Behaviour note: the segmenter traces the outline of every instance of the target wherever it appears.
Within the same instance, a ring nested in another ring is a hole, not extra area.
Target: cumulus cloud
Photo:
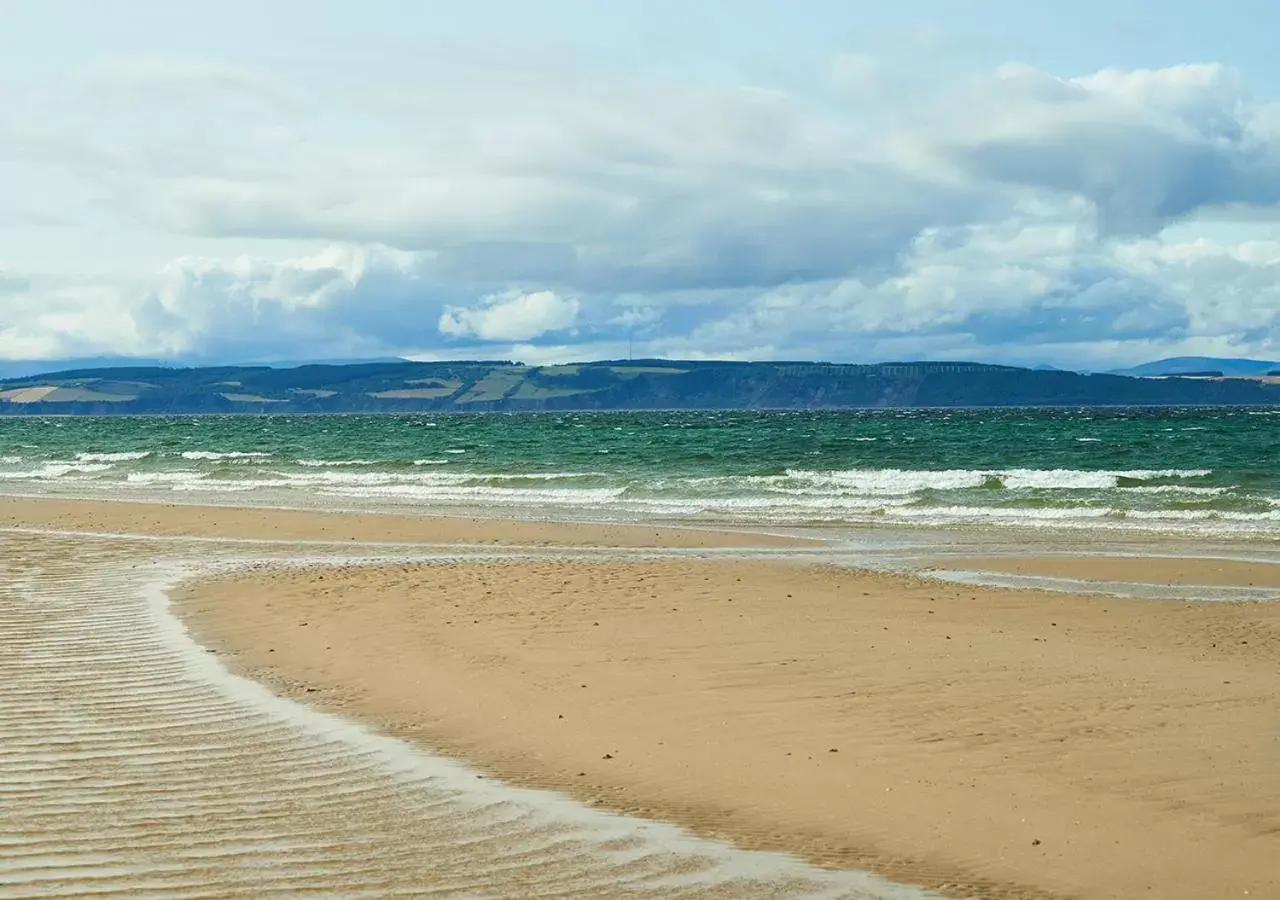
[[[477,72],[465,69],[451,76],[448,91],[434,83],[403,97],[373,121],[369,97],[348,98],[346,108],[278,117],[272,130],[248,113],[230,117],[222,104],[165,110],[134,131],[92,117],[24,137],[28,153],[95,179],[136,222],[199,236],[229,238],[283,238],[380,244],[441,254],[460,276],[515,281],[550,280],[586,290],[661,291],[730,286],[762,287],[839,274],[854,265],[887,265],[923,226],[961,223],[1008,203],[999,190],[983,189],[920,157],[906,162],[891,148],[792,95],[753,88],[653,84],[610,77],[551,80],[521,71]],[[339,139],[327,125],[338,114],[353,124]],[[142,94],[148,110],[160,104],[162,91]],[[220,127],[195,127],[202,112]]]
[[[1246,93],[1236,73],[1222,65],[1178,65],[1160,70],[1106,70],[1078,78],[1061,78],[1023,66],[1006,66],[996,77],[972,87],[963,127],[940,137],[940,146],[966,170],[981,178],[1080,195],[1095,205],[1104,232],[1148,233],[1199,210],[1252,206],[1280,217],[1280,129],[1276,129],[1275,105],[1258,103]]]
[[[784,287],[724,305],[697,324],[685,344],[727,350],[755,346],[764,335],[781,347],[802,348],[808,356],[831,359],[862,359],[928,355],[1089,366],[1187,352],[1228,352],[1280,356],[1280,245],[1270,241],[1223,245],[1202,240],[1186,243],[1151,240],[1112,243],[1081,224],[1034,225],[1012,222],[929,231],[916,241],[898,272],[883,278],[852,278]]]
[[[1133,271],[1162,284],[1167,292],[1185,305],[1190,333],[1213,340],[1220,346],[1240,345],[1264,349],[1266,355],[1280,356],[1280,240],[1248,241],[1226,246],[1200,239],[1179,243],[1145,241],[1117,248],[1117,258]]]
[[[113,286],[97,283],[80,283],[62,279],[23,276],[9,278],[11,289],[0,293],[0,357],[14,359],[41,359],[63,356],[87,355],[98,352],[130,352],[144,344],[125,300]]]
[[[552,332],[562,331],[572,328],[578,317],[580,306],[576,299],[561,297],[551,291],[538,291],[530,293],[514,292],[487,297],[482,305],[470,308],[447,306],[439,319],[438,326],[441,333],[453,337],[473,336],[486,341],[528,341]]]
[[[476,352],[547,359],[616,352],[634,338],[638,354],[856,359],[933,355],[1069,364],[1106,355],[1122,363],[1161,353],[1203,351],[1280,355],[1280,248],[1271,240],[1173,240],[1165,229],[1187,220],[1274,219],[1280,209],[1280,106],[1253,96],[1231,68],[1213,64],[1064,76],[1015,65],[950,88],[900,95],[884,61],[849,55],[829,63],[824,82],[845,107],[778,89],[665,83],[611,74],[464,64],[373,91],[308,92],[308,87],[216,64],[148,61],[115,66],[75,85],[50,114],[9,122],[8,162],[73,174],[99,217],[110,214],[121,228],[199,242],[200,251],[114,281],[68,270],[54,276],[0,270],[0,354],[43,355],[105,351],[227,359]],[[266,252],[276,240],[311,250]]]
[[[26,279],[24,289],[0,300],[0,353],[17,359],[112,353],[150,357],[243,360],[388,352],[389,348],[420,346],[431,341],[442,297],[433,295],[420,274],[421,261],[412,255],[379,247],[334,246],[307,256],[277,260],[243,256],[228,259],[183,256],[141,281],[99,282],[41,278]]]

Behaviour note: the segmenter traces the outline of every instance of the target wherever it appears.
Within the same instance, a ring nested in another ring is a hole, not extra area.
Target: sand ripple
[[[668,827],[599,812],[552,794],[511,788],[340,720],[274,697],[265,689],[227,674],[215,657],[191,643],[168,612],[163,587],[217,554],[207,544],[191,546],[9,534],[0,536],[0,896],[204,898],[294,896],[353,897],[923,897],[861,873],[831,873],[781,857],[732,850]]]

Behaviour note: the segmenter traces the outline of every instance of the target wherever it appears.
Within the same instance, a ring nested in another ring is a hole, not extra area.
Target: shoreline
[[[984,587],[796,561],[710,558],[716,551],[767,546],[761,535],[672,529],[79,501],[0,501],[0,526],[271,541],[277,553],[310,540],[357,547],[390,535],[401,550],[449,543],[483,552],[528,547],[540,558],[519,560],[281,566],[306,554],[261,559],[261,567],[184,585],[172,594],[174,612],[223,663],[283,696],[351,719],[519,786],[552,789],[593,806],[671,823],[751,849],[781,850],[820,864],[860,869],[958,897],[1012,898],[1266,895],[1280,891],[1270,860],[1280,854],[1280,781],[1271,726],[1280,716],[1280,607],[1263,603],[1189,603]],[[563,559],[584,544],[618,549],[618,558]],[[666,548],[700,550],[695,557],[641,559],[633,554]],[[824,544],[777,538],[777,550],[822,548]],[[1259,562],[1269,581],[1278,567]]]
[[[1052,555],[1027,554],[1023,556],[958,556],[930,561],[929,571],[972,571],[980,573],[1038,577],[1083,582],[1087,581],[1197,587],[1257,588],[1263,591],[1273,589],[1280,600],[1280,564],[1268,563],[1210,556],[1190,558],[1176,556]]]
[[[249,493],[201,496],[181,500],[169,495],[108,496],[89,493],[0,492],[0,527],[13,527],[13,515],[5,507],[26,513],[34,509],[33,519],[43,524],[51,515],[38,509],[63,505],[88,511],[100,506],[296,515],[300,517],[356,517],[413,523],[411,544],[424,533],[423,522],[513,525],[520,529],[580,529],[638,535],[619,546],[639,547],[653,545],[637,537],[645,531],[722,537],[692,544],[718,548],[734,546],[840,548],[853,536],[891,536],[908,547],[920,568],[948,569],[953,558],[989,560],[992,574],[1018,574],[1001,562],[1010,558],[1105,557],[1152,559],[1174,558],[1219,559],[1234,563],[1280,563],[1280,532],[1184,531],[1148,527],[1098,528],[1096,523],[1056,523],[1051,525],[1003,522],[921,522],[902,520],[797,523],[574,516],[568,508],[554,507],[556,515],[526,515],[528,510],[519,506],[492,508],[438,506],[423,512],[400,502],[369,506],[338,503],[327,505],[251,504]],[[981,547],[936,559],[920,542],[920,538],[941,538],[949,545],[968,544],[978,537],[984,539]],[[853,541],[847,546],[856,551],[872,550],[876,544]],[[1009,553],[1009,546],[1037,548],[1029,553]],[[1116,546],[1130,548],[1121,554],[1112,551]]]
[[[188,504],[133,500],[64,498],[0,495],[0,528],[35,528],[116,534],[129,533],[291,543],[305,541],[376,543],[391,546],[443,544],[575,547],[585,544],[607,548],[752,549],[822,548],[827,543],[820,539],[747,531],[705,529],[663,525],[565,522],[492,517],[358,512],[344,510]]]

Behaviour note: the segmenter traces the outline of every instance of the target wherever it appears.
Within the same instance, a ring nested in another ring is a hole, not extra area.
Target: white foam
[[[787,477],[814,485],[852,488],[863,494],[882,496],[912,494],[924,490],[949,490],[983,486],[989,473],[983,471],[958,469],[944,470],[865,469],[821,471],[788,469],[786,473]]]
[[[998,477],[1006,489],[1014,490],[1025,489],[1102,489],[1113,488],[1118,484],[1118,473],[1101,471],[1097,472],[1065,469],[1045,470],[1018,469],[999,473]]]
[[[1120,479],[1147,480],[1166,478],[1195,478],[1210,475],[1212,470],[1125,470],[1025,469],[989,469],[908,470],[900,469],[860,469],[821,471],[789,469],[785,476],[803,484],[850,489],[867,495],[889,496],[917,493],[926,490],[957,490],[981,487],[996,479],[1007,489],[1107,489],[1116,487]],[[779,475],[740,479],[746,483],[778,484]],[[706,480],[690,479],[691,484],[721,482],[725,479]]]
[[[1230,493],[1231,488],[1221,487],[1206,487],[1186,485],[1138,485],[1118,488],[1126,494],[1174,494],[1190,496],[1217,496]]]
[[[134,451],[132,452],[87,452],[77,454],[76,461],[87,462],[116,462],[140,460],[151,456],[151,451]]]
[[[1199,520],[1220,520],[1234,522],[1280,521],[1280,510],[1261,512],[1242,512],[1211,510],[1129,510],[1124,513],[1125,516],[1138,519]]]
[[[273,454],[262,452],[245,452],[239,451],[219,452],[198,450],[196,451],[185,451],[181,454],[182,458],[189,460],[208,460],[212,461],[221,460],[265,459],[270,458]]]
[[[344,467],[353,466],[369,466],[380,465],[379,461],[363,459],[339,460],[307,459],[299,459],[295,461],[300,466],[312,468]]]
[[[248,482],[220,482],[200,481],[178,482],[174,481],[171,485],[171,490],[178,492],[201,492],[235,494],[249,492],[264,485]]]
[[[180,471],[166,472],[127,473],[126,482],[140,485],[159,484],[180,484],[197,482],[207,477],[206,473],[184,470]]]
[[[600,473],[585,472],[513,473],[494,473],[385,471],[337,471],[287,472],[272,470],[269,478],[244,483],[259,486],[345,486],[349,485],[390,486],[398,485],[411,486],[467,487],[484,488],[493,483],[502,484],[528,482],[533,484],[604,476]],[[625,488],[617,487],[619,492]]]
[[[11,480],[52,480],[80,474],[90,474],[107,471],[114,467],[109,463],[51,461],[43,464],[38,469],[15,472],[6,472],[0,473],[0,478]]]
[[[593,506],[615,501],[623,495],[624,488],[587,488],[544,490],[479,486],[460,486],[405,484],[384,484],[357,488],[336,486],[328,486],[321,488],[325,493],[356,498],[369,497],[428,501],[444,503],[465,503],[498,502],[516,505],[541,505],[554,504],[574,506]]]
[[[1053,508],[1013,508],[954,506],[939,507],[906,507],[892,511],[892,515],[915,519],[930,519],[960,521],[985,521],[1012,520],[1044,521],[1105,518],[1115,514],[1111,508],[1075,507]]]

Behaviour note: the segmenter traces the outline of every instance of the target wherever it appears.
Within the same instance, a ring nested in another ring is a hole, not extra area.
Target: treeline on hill
[[[801,362],[715,362],[656,360],[609,361],[538,367],[502,361],[407,362],[312,365],[289,368],[230,366],[199,368],[130,367],[71,371],[0,381],[0,414],[46,414],[371,413],[699,408],[801,408],[1114,405],[1280,404],[1280,378],[1180,376],[1152,378],[1037,370],[960,362],[913,362],[860,365]]]

